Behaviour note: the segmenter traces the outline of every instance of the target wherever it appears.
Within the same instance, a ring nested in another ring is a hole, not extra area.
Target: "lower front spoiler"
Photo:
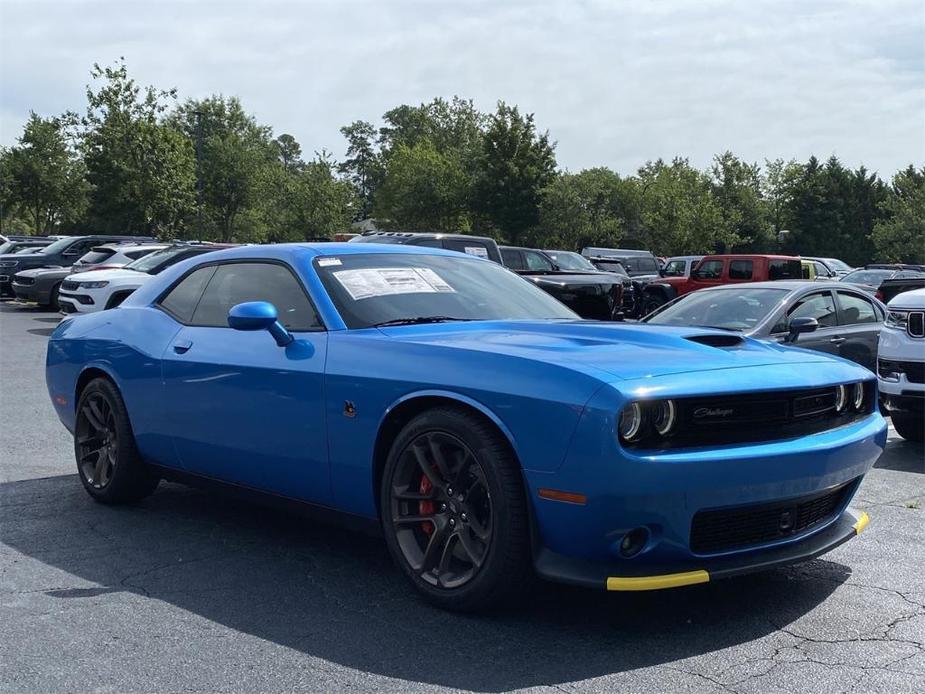
[[[664,589],[709,582],[713,580],[770,569],[813,559],[835,548],[862,532],[869,522],[867,513],[848,508],[834,523],[822,530],[796,542],[778,547],[711,559],[707,558],[669,566],[664,566],[641,563],[637,573],[622,571],[620,575],[614,575],[613,566],[605,563],[590,562],[561,555],[545,549],[540,550],[534,561],[536,572],[545,579],[586,587],[616,591],[638,591]]]

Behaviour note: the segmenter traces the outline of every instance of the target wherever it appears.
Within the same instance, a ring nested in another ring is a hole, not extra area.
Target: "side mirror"
[[[228,325],[235,330],[250,331],[267,330],[279,346],[285,346],[293,342],[294,338],[278,320],[278,312],[272,303],[260,301],[237,304],[229,310],[228,319]]]
[[[800,334],[812,332],[818,328],[818,322],[815,318],[807,317],[799,317],[791,320],[789,326],[789,333],[783,342],[788,343],[795,343]]]

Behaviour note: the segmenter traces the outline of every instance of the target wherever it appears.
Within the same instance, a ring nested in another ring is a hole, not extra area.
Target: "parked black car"
[[[25,254],[8,254],[0,255],[0,296],[13,296],[12,275],[28,269],[55,266],[60,267],[69,267],[96,245],[121,241],[154,242],[153,237],[132,236],[85,235],[61,238],[33,253]]]
[[[350,243],[389,243],[413,245],[441,248],[457,251],[484,258],[503,264],[498,246],[494,239],[487,237],[474,236],[462,234],[451,234],[431,232],[406,232],[368,231],[349,240]]]
[[[925,287],[925,273],[909,276],[907,272],[901,275],[891,279],[884,280],[880,285],[875,295],[882,302],[887,303],[896,296],[902,293],[918,289]]]
[[[623,290],[623,277],[611,273],[601,272],[594,269],[581,271],[565,270],[559,267],[547,253],[536,249],[502,246],[500,250],[504,265],[556,298],[584,318],[599,320],[618,320],[623,318],[622,294]]]
[[[544,250],[560,270],[565,271],[590,272],[605,272],[595,267],[589,260],[577,252],[557,250]],[[622,310],[624,318],[635,315],[637,299],[633,281],[625,271],[606,271],[620,278],[623,286],[622,293]]]
[[[890,280],[897,280],[916,279],[925,277],[925,266],[900,264],[870,264],[862,268],[857,269],[840,278],[841,282],[855,285],[872,294],[876,294],[884,282]],[[923,285],[917,284],[908,288],[912,289]]]
[[[633,286],[633,292],[634,304],[631,310],[626,311],[627,317],[637,318],[644,315],[643,300],[646,286],[661,277],[661,271],[658,259],[649,251],[630,249],[614,249],[594,247],[586,247],[581,250],[581,255],[587,258],[598,270],[624,274],[631,278]]]

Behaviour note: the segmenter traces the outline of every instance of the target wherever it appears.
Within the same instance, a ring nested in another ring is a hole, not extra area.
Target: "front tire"
[[[653,312],[662,306],[666,301],[660,296],[656,294],[651,293],[644,295],[641,317],[643,317]]]
[[[83,390],[78,401],[74,438],[75,454],[79,475],[84,487],[93,499],[102,503],[115,504],[137,501],[151,494],[159,481],[144,464],[137,449],[127,411],[119,391],[110,380],[98,378],[91,381]]]
[[[922,443],[925,438],[925,417],[919,414],[906,412],[893,412],[891,415],[893,425],[899,435],[906,440],[914,442]]]
[[[456,611],[475,611],[495,606],[522,591],[532,578],[527,504],[520,469],[505,439],[490,423],[459,408],[437,408],[418,415],[401,431],[392,446],[384,470],[380,493],[381,522],[391,555],[419,594],[438,607]]]

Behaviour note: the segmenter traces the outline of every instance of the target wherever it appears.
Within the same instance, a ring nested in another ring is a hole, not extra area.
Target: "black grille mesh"
[[[773,503],[714,510],[703,510],[696,513],[692,522],[690,542],[692,552],[700,554],[709,554],[739,549],[780,540],[806,531],[833,518],[850,496],[856,485],[856,479],[835,488],[816,494]]]

